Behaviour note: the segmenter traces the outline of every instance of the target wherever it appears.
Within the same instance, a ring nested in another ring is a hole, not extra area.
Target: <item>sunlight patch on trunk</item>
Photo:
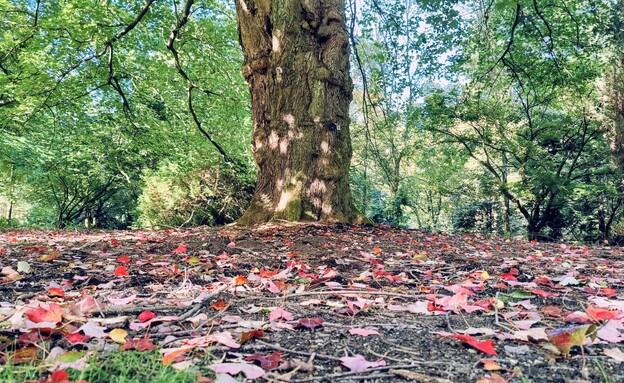
[[[270,149],[276,149],[279,143],[279,137],[275,131],[273,130],[268,138],[268,144]]]
[[[294,195],[293,191],[287,190],[283,190],[281,194],[280,200],[276,209],[276,211],[280,212],[285,210],[290,202],[293,200]]]
[[[328,154],[330,153],[330,149],[329,145],[326,141],[322,141],[320,147],[323,153],[324,154]]]

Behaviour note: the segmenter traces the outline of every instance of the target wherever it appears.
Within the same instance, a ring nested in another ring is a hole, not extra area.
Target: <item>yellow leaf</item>
[[[487,271],[483,271],[481,274],[481,277],[486,280],[490,278],[490,276],[488,272]]]
[[[125,338],[127,337],[128,333],[128,332],[122,329],[118,328],[111,330],[111,332],[107,335],[115,342],[121,344],[125,344],[126,342]]]
[[[187,263],[191,265],[192,266],[196,265],[200,263],[200,261],[199,257],[195,256],[193,256],[187,259]]]

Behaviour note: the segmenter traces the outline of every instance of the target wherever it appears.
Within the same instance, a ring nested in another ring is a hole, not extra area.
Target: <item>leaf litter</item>
[[[209,354],[215,361],[201,368],[215,372],[214,382],[257,381],[345,381],[517,382],[624,381],[624,250],[614,246],[578,246],[447,234],[397,228],[318,224],[282,226],[270,225],[252,230],[234,227],[151,231],[60,231],[0,230],[0,362],[39,362],[58,366],[47,378],[65,381],[64,368],[85,368],[88,356],[113,349],[145,351],[159,349],[164,363],[182,368],[202,363]],[[41,347],[48,347],[47,360],[39,360]]]

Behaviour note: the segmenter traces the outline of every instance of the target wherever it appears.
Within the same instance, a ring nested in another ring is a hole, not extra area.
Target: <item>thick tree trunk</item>
[[[349,51],[348,34],[345,24],[344,0],[236,0],[240,39],[244,55],[243,73],[250,87],[254,128],[252,147],[258,168],[258,176],[255,193],[250,206],[239,222],[242,226],[275,220],[321,220],[347,222],[358,222],[361,217],[354,208],[348,178],[351,155],[351,144],[349,130],[349,105],[352,98],[352,84],[349,72]]]

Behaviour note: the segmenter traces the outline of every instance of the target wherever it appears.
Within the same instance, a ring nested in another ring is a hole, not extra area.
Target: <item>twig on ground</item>
[[[230,286],[225,284],[207,296],[200,302],[196,303],[192,308],[187,311],[179,317],[178,322],[189,318],[196,314],[203,307],[208,303],[208,301],[225,290]]]
[[[363,373],[378,372],[382,372],[392,370],[399,370],[420,367],[419,365],[415,364],[399,364],[397,365],[390,365],[378,367],[370,368],[363,371],[356,372],[352,371],[348,372],[331,374],[325,375],[290,381],[290,383],[302,383],[315,381],[320,380],[327,380],[332,381],[333,379],[347,377],[351,379],[372,379],[374,375],[370,375],[358,377],[356,375]],[[383,377],[393,377],[396,375],[384,374]],[[380,376],[374,376],[377,377],[382,377]]]
[[[495,312],[495,324],[500,327],[512,333],[515,331],[508,326],[507,326],[501,323],[500,323],[499,319],[498,308],[499,296],[499,292],[497,291],[495,298],[494,306]]]

